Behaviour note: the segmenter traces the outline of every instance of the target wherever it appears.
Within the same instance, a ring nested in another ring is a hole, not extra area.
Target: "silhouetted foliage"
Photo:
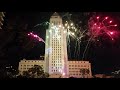
[[[49,74],[45,72],[44,71],[42,67],[38,65],[33,65],[35,66],[31,68],[27,71],[25,71],[23,72],[23,76],[27,78],[48,78],[49,76]]]

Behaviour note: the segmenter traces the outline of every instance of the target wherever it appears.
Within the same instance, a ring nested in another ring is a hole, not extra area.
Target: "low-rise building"
[[[97,74],[93,76],[96,78],[113,78],[113,76],[102,74]]]
[[[68,77],[83,78],[91,78],[92,76],[91,67],[91,63],[90,65],[89,61],[68,61],[67,64],[68,64],[67,67],[69,72],[69,76]],[[44,60],[28,60],[24,59],[20,61],[19,64],[19,70],[21,75],[23,71],[27,71],[28,69],[33,67],[34,65],[38,65],[42,66],[42,67],[45,72],[45,64]],[[56,78],[63,77],[62,74],[59,74],[57,73],[53,75],[50,75],[51,78]]]
[[[91,67],[91,63],[90,65],[89,61],[68,61],[69,77],[83,78],[88,78],[92,77]]]
[[[45,62],[42,60],[28,60],[24,59],[20,61],[19,64],[19,69],[18,69],[21,75],[22,75],[23,71],[27,71],[28,69],[33,67],[35,65],[40,65],[43,69],[44,71],[45,66]]]

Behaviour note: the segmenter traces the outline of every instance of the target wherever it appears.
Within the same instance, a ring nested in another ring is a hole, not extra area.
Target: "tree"
[[[27,71],[25,71],[23,72],[23,76],[27,78],[45,78],[49,77],[49,74],[45,72],[44,71],[42,67],[38,65],[35,65]]]
[[[21,76],[28,78],[30,77],[30,75],[28,71],[23,71],[23,75]]]
[[[82,74],[82,78],[84,78],[85,74],[85,69],[80,69],[80,73]]]
[[[88,77],[89,71],[90,73],[89,69],[80,69],[80,73],[82,74],[82,78],[86,78],[85,77],[86,74]]]

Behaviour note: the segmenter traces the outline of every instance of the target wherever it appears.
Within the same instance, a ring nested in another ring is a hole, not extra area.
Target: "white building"
[[[91,67],[91,63],[90,65],[89,61],[68,61],[69,68],[68,66],[69,70],[69,77],[73,77],[82,78],[91,78],[92,76]],[[80,70],[84,70],[82,69],[87,70],[88,70],[88,74],[85,70],[85,73],[84,73]]]
[[[83,73],[80,71],[84,69],[89,71],[89,72],[84,74],[84,78],[87,78],[92,77],[91,67],[91,63],[90,65],[89,61],[68,61],[67,50],[67,44],[66,40],[67,32],[64,28],[62,22],[62,18],[58,15],[59,14],[55,12],[52,16],[51,15],[49,28],[50,29],[46,30],[46,34],[45,49],[45,61],[35,60],[22,60],[19,64],[19,69],[21,72],[21,74],[24,70],[28,70],[28,68],[29,68],[33,65],[42,65],[46,73],[47,72],[51,75],[49,76],[53,78],[66,77],[72,77],[70,76],[81,78],[79,77],[83,77]]]
[[[68,60],[67,55],[67,44],[66,39],[67,33],[65,33],[66,31],[63,27],[62,18],[58,15],[59,14],[55,12],[52,16],[51,15],[49,28],[50,29],[46,30],[46,40],[45,53],[45,57],[46,67],[45,71],[49,73],[50,74],[59,74],[68,75],[67,60],[68,62],[67,58]]]
[[[42,60],[28,60],[24,59],[19,62],[19,66],[18,71],[19,69],[21,76],[23,73],[23,71],[27,71],[28,69],[33,67],[35,65],[39,65],[44,68],[42,69],[45,70],[45,62]]]

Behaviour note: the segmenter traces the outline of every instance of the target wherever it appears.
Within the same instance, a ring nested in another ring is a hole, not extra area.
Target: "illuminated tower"
[[[56,74],[66,76],[68,75],[68,68],[67,64],[68,66],[67,61],[68,61],[67,58],[68,60],[67,54],[67,50],[66,35],[67,35],[66,31],[63,26],[62,22],[62,18],[60,17],[58,13],[55,12],[51,17],[50,20],[50,24],[48,30],[46,30],[46,39],[45,43],[46,41],[45,52],[45,64],[46,62],[45,71],[47,72],[51,75]]]

